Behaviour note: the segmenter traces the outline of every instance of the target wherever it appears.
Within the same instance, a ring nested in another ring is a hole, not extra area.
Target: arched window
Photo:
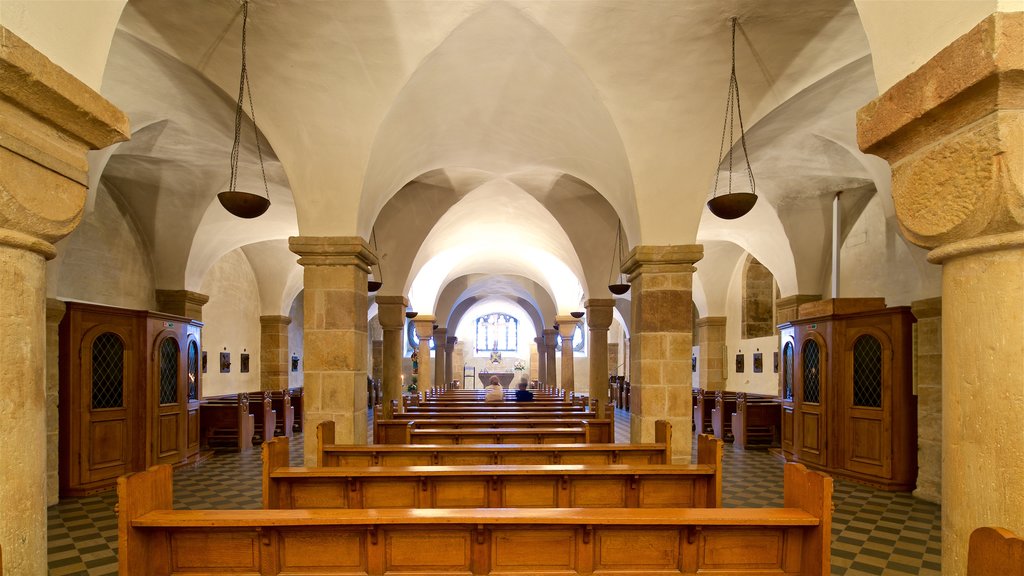
[[[882,404],[882,347],[880,342],[871,335],[863,335],[855,341],[853,352],[853,402],[855,406],[880,408]]]
[[[582,352],[584,349],[585,334],[582,323],[577,323],[572,338],[573,352]],[[556,340],[556,350],[560,352],[562,348],[562,337],[559,335]]]
[[[414,350],[418,350],[419,346],[419,338],[416,333],[414,323],[412,322],[407,322],[407,340],[410,347]],[[429,350],[435,350],[435,344],[434,339],[432,336],[429,342]]]
[[[113,333],[107,332],[98,336],[92,343],[92,409],[119,408],[123,407],[124,371],[124,344],[120,337]]]
[[[514,352],[518,351],[518,320],[511,315],[500,313],[494,313],[478,317],[475,323],[476,333],[476,349],[478,353],[487,351]]]
[[[194,401],[199,399],[198,387],[199,381],[199,350],[196,341],[189,342],[187,359],[188,365],[188,400]]]
[[[178,385],[179,348],[176,340],[172,337],[168,337],[161,343],[159,351],[159,398],[160,404],[172,404],[177,403]]]
[[[785,400],[793,400],[793,381],[794,359],[794,348],[792,342],[787,342],[783,349],[783,396]]]
[[[803,358],[803,401],[809,403],[819,403],[820,399],[820,351],[817,342],[813,340],[809,340],[804,343]]]
[[[770,271],[752,256],[748,256],[744,269],[743,278],[742,313],[742,322],[741,327],[742,337],[746,339],[771,336],[774,330],[773,313],[773,288],[774,278]]]

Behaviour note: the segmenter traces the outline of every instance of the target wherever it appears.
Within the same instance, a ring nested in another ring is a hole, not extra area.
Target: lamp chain
[[[252,95],[252,90],[247,71],[247,38],[248,0],[243,0],[242,5],[241,60],[238,97],[236,103],[234,133],[234,137],[230,160],[230,175],[229,190],[236,190],[240,149],[241,128],[244,104],[247,91],[250,114],[253,124],[257,153],[265,190],[265,195],[269,200],[269,189],[263,160],[258,127],[256,121]]]
[[[740,131],[740,142],[746,166],[751,193],[755,193],[755,182],[749,159],[745,137],[745,127],[743,123],[738,82],[736,72],[736,39],[737,17],[732,17],[731,21],[732,25],[731,48],[731,70],[722,135],[721,135],[718,167],[727,157],[728,172],[727,193],[732,193],[733,151],[732,137],[734,133],[735,121],[738,120]],[[720,171],[716,165],[713,196],[717,196],[717,192],[720,175]],[[729,133],[729,146],[726,152],[726,133]]]

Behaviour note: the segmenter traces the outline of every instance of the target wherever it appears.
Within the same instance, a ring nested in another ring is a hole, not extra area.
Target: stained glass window
[[[476,349],[478,353],[487,351],[514,352],[518,351],[518,320],[511,315],[500,313],[494,313],[476,318]]]

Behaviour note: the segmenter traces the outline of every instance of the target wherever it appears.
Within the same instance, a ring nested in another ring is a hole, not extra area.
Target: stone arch
[[[774,279],[770,271],[755,258],[748,254],[743,271],[742,300],[742,315],[741,326],[742,338],[746,339],[770,336],[773,334],[773,309]]]

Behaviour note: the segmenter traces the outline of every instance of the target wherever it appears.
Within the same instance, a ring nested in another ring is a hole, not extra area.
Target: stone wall
[[[912,309],[917,321],[914,327],[914,386],[918,399],[918,479],[914,496],[936,503],[941,502],[942,448],[942,336],[941,297],[913,302]]]
[[[207,370],[203,379],[203,396],[210,396],[260,390],[260,346],[261,336],[259,295],[255,276],[247,258],[241,250],[236,250],[224,255],[208,272],[202,285],[201,292],[209,296],[210,300],[203,308],[203,348],[207,353]],[[220,352],[229,352],[231,361],[230,372],[220,373]],[[249,372],[241,373],[241,356],[243,352],[249,354]]]
[[[742,308],[741,312],[742,316],[741,330],[742,338],[747,339],[758,338],[772,335],[774,330],[773,319],[773,305],[774,279],[770,271],[752,256],[748,256],[743,272]]]

